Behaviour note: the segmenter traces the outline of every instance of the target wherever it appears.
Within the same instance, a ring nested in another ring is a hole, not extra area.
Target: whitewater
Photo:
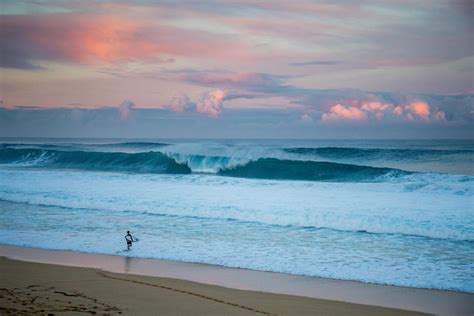
[[[405,286],[474,292],[474,141],[374,141],[338,140],[314,141],[292,140],[177,140],[65,139],[2,139],[0,148],[0,244],[214,264],[232,267]],[[123,237],[129,229],[141,240],[127,253]]]

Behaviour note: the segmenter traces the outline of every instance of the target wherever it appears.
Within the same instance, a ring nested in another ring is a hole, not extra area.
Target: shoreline
[[[474,313],[474,294],[454,291],[413,288],[374,284],[352,281],[303,276],[271,272],[266,272],[205,264],[155,259],[146,259],[130,257],[52,250],[4,245],[0,245],[0,256],[15,260],[72,267],[89,268],[128,275],[164,278],[194,282],[206,285],[223,287],[229,289],[252,291],[263,293],[296,296],[304,298],[342,302],[428,313],[442,315],[470,315]]]

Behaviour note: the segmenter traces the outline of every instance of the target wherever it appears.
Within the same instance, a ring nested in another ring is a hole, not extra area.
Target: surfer
[[[127,244],[127,250],[130,250],[131,246],[132,248],[133,237],[130,232],[131,231],[127,231],[127,235],[126,233],[125,237]]]

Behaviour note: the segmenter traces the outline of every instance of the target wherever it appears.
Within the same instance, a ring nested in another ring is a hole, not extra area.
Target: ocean
[[[474,140],[186,140],[150,139],[0,139],[0,244],[213,264],[231,267],[413,287],[455,290],[474,293]],[[140,240],[127,252],[124,236],[128,230]]]

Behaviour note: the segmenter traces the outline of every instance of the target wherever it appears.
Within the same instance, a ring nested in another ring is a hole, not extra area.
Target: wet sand
[[[46,314],[51,313],[56,314],[145,315],[149,314],[172,315],[255,315],[259,314],[284,315],[416,315],[420,313],[407,311],[414,310],[447,315],[472,315],[474,295],[465,293],[365,284],[360,282],[344,281],[290,275],[170,261],[33,249],[20,247],[0,246],[0,256],[14,259],[0,258],[0,314],[25,315],[35,313]]]

